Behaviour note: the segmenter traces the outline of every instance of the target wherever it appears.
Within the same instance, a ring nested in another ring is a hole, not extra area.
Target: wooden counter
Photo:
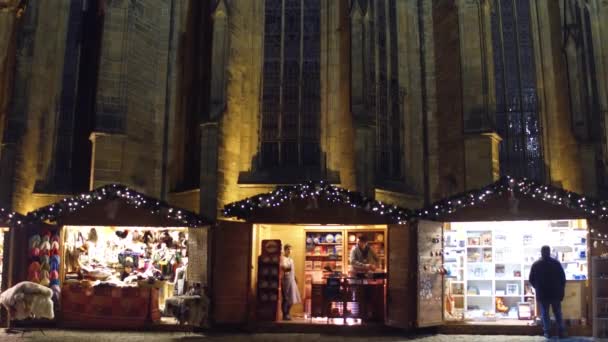
[[[367,322],[384,322],[385,316],[385,282],[381,280],[369,281],[350,281],[343,279],[337,284],[312,284],[311,313],[312,317],[345,318],[359,318]]]
[[[106,286],[99,286],[86,289],[78,284],[71,284],[62,286],[61,301],[61,321],[67,325],[76,324],[80,327],[123,328],[143,328],[146,324],[160,321],[160,313],[158,303],[159,291],[155,288],[127,287],[122,288]]]

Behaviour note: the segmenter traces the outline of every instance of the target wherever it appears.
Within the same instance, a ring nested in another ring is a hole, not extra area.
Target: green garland
[[[147,209],[153,214],[158,215],[164,215],[169,219],[179,222],[189,227],[198,227],[213,224],[210,220],[204,218],[190,211],[172,206],[163,201],[148,196],[133,190],[123,185],[115,184],[109,184],[79,195],[69,198],[65,198],[58,202],[38,209],[29,213],[28,219],[36,221],[50,221],[55,222],[64,215],[75,212],[88,206],[100,201],[116,199],[120,199],[132,207]]]

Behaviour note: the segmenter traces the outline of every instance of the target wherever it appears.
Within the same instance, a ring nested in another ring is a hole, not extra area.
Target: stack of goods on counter
[[[59,235],[55,232],[53,233],[47,230],[41,232],[30,236],[28,242],[29,260],[27,280],[50,288],[54,294],[52,298],[56,308],[58,307],[60,294],[60,283],[59,279],[60,261],[60,242]]]
[[[258,258],[258,278],[256,314],[259,321],[276,321],[279,296],[279,281],[281,250],[281,240],[262,240],[262,250],[261,254]]]

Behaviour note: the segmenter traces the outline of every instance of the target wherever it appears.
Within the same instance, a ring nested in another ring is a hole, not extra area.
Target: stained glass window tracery
[[[264,52],[260,146],[262,168],[269,168],[283,166],[312,166],[320,164],[320,150],[319,146],[320,126],[320,7],[319,0],[265,0]]]
[[[399,72],[397,22],[397,11],[396,0],[377,0],[368,2],[367,9],[369,17],[374,18],[365,26],[368,50],[366,50],[365,65],[368,69],[366,78],[367,100],[367,108],[374,116],[376,127],[376,172],[379,180],[398,180],[403,178],[403,149],[402,134],[403,126],[401,102],[402,93],[399,83]]]
[[[530,0],[495,0],[492,16],[492,26],[495,74],[496,107],[496,129],[503,140],[500,145],[500,167],[502,173],[518,177],[525,177],[541,181],[544,180],[544,171],[543,148],[541,140],[541,130],[538,109],[538,99],[536,87],[536,77],[531,27]]]

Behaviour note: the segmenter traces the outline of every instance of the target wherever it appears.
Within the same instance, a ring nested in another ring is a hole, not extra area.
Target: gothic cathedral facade
[[[306,180],[324,180],[390,203],[415,209],[435,200],[486,185],[502,175],[525,177],[596,197],[608,198],[608,147],[606,142],[608,106],[608,0],[74,0],[68,1],[0,0],[0,204],[25,213],[64,197],[110,183],[120,183],[216,219],[225,204],[273,189],[276,185],[301,183]]]

